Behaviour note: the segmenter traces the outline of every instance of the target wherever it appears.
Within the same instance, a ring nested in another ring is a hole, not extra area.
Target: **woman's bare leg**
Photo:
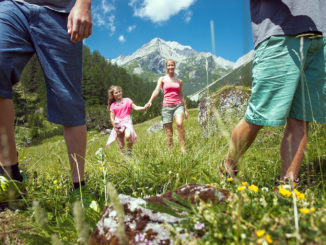
[[[173,146],[173,127],[172,123],[166,123],[168,124],[164,124],[164,128],[165,130],[167,143],[169,148],[171,149]]]
[[[185,137],[184,122],[183,124],[184,118],[184,114],[180,113],[180,114],[175,115],[175,120],[178,132],[178,137],[181,148],[181,152],[186,152],[185,145]]]

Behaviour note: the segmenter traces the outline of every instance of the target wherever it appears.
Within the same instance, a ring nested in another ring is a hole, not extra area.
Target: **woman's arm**
[[[179,95],[180,99],[184,106],[185,112],[185,117],[187,120],[189,116],[187,108],[185,98],[184,100],[183,93],[182,80],[179,80],[180,84],[180,88]]]
[[[146,110],[146,107],[144,106],[138,106],[133,103],[132,105],[132,109],[136,111],[139,111]]]
[[[160,77],[158,80],[157,85],[153,92],[151,97],[148,102],[145,106],[146,109],[150,107],[151,107],[152,103],[156,97],[157,97],[159,93],[162,88],[163,82],[163,77]]]

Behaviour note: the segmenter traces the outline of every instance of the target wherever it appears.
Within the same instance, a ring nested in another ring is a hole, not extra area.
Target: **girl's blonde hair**
[[[108,103],[107,110],[111,110],[110,109],[111,104],[115,102],[115,99],[113,94],[115,90],[119,90],[122,91],[122,88],[119,86],[112,85],[109,89],[108,92]]]

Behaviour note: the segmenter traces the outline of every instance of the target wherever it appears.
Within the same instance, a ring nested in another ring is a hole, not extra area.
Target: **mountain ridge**
[[[145,79],[155,82],[161,76],[165,74],[165,60],[171,58],[175,60],[176,64],[176,76],[184,81],[184,93],[185,95],[193,93],[197,91],[226,74],[232,70],[236,63],[227,60],[221,57],[217,57],[209,52],[200,52],[193,49],[189,46],[185,46],[173,41],[167,41],[156,37],[138,49],[132,54],[128,56],[124,56],[122,55],[114,59],[108,60],[112,63],[125,68],[131,73],[140,75]]]

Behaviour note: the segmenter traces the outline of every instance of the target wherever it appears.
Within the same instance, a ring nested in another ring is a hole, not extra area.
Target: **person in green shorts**
[[[280,126],[285,124],[284,136],[281,142],[280,154],[282,163],[280,177],[281,181],[297,181],[300,165],[302,161],[307,143],[308,127],[309,122],[317,122],[324,123],[326,119],[326,49],[325,45],[326,23],[324,16],[326,9],[326,1],[318,0],[308,5],[305,0],[250,0],[250,8],[255,52],[252,70],[252,92],[244,118],[237,124],[232,133],[230,146],[227,154],[220,167],[220,171],[225,175],[234,176],[238,173],[237,164],[238,160],[246,151],[254,141],[260,129],[264,126]]]

